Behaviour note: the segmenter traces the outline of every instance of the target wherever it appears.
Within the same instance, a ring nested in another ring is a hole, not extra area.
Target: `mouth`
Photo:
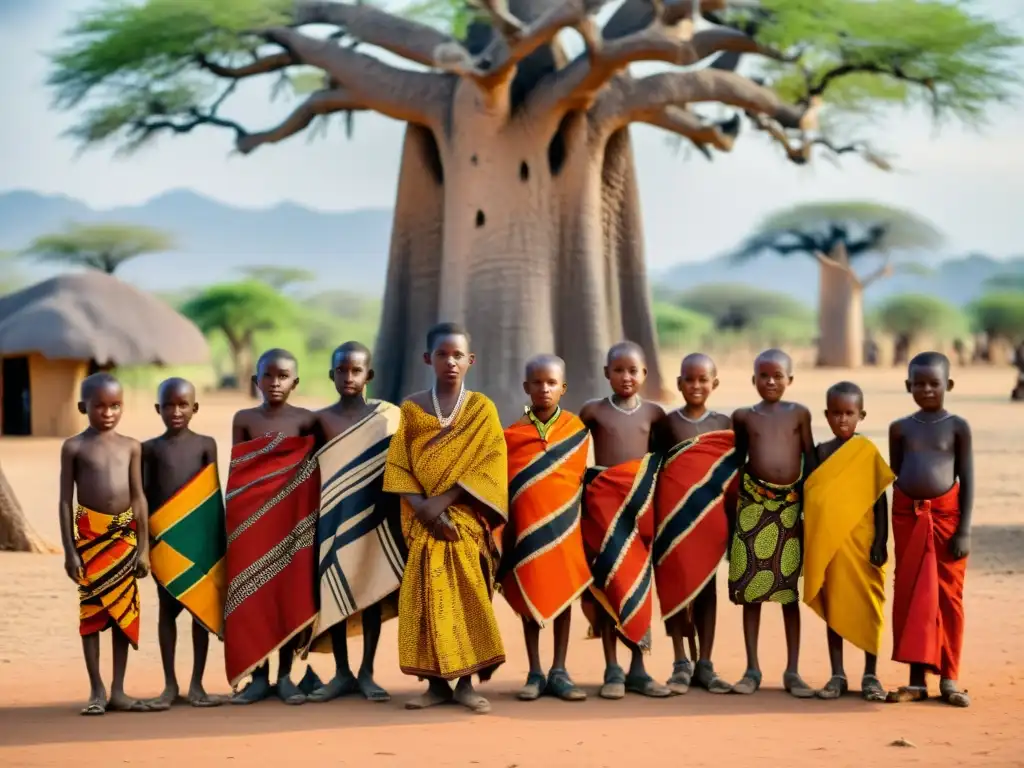
[[[445,372],[445,378],[449,380],[456,380],[459,376],[459,372],[456,370],[450,370]]]

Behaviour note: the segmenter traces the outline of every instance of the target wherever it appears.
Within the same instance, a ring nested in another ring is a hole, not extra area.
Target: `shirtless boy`
[[[140,605],[137,580],[147,575],[149,568],[148,515],[141,474],[141,444],[115,431],[123,412],[123,390],[116,378],[103,372],[88,376],[82,383],[78,410],[88,417],[89,426],[81,433],[65,441],[62,445],[59,514],[66,573],[79,587],[80,629],[91,694],[82,715],[102,715],[107,711],[148,711],[148,705],[125,695],[124,682],[129,646],[138,649]],[[108,700],[100,671],[100,632],[112,626],[113,676],[111,694]]]
[[[665,621],[666,627],[672,640],[675,659],[668,686],[673,693],[686,693],[692,681],[712,693],[729,693],[733,687],[716,674],[711,659],[715,633],[717,605],[716,575],[719,559],[701,564],[712,569],[709,578],[690,604]],[[677,386],[685,401],[682,407],[667,414],[655,428],[660,450],[667,455],[676,447],[701,435],[733,430],[730,416],[707,409],[707,400],[719,384],[716,365],[708,355],[695,352],[682,360]],[[735,469],[728,473],[705,470],[705,464],[716,464],[735,445],[731,435],[704,456],[681,456],[678,460],[700,462],[699,478],[713,484],[719,508],[721,528],[705,534],[708,538],[693,541],[695,546],[708,549],[713,539],[722,546],[721,556],[728,544],[728,527],[724,504],[726,487],[735,476]],[[666,562],[661,571],[656,556],[655,567],[664,616],[666,612],[665,600],[668,590],[661,587],[662,579],[678,582],[706,578],[706,573],[694,574],[673,572],[673,568],[699,568],[695,558],[680,550],[679,562]],[[664,498],[669,491],[671,458],[662,469],[655,509],[659,533],[663,527],[662,506],[672,511],[679,506],[679,498]],[[685,642],[688,634],[692,643],[694,631],[699,641],[699,658],[694,669],[686,656]],[[702,519],[693,526],[709,527],[713,521],[707,520],[708,499],[702,497]],[[682,496],[689,496],[693,489],[679,486]]]
[[[756,405],[733,412],[737,459],[742,467],[734,535],[730,551],[729,591],[732,602],[743,606],[743,621],[748,670],[733,689],[737,694],[754,694],[763,681],[757,652],[762,603],[771,601],[782,605],[787,651],[787,664],[783,679],[784,689],[796,698],[811,698],[816,694],[799,676],[800,620],[798,586],[802,560],[802,519],[801,499],[803,478],[815,465],[810,413],[804,406],[781,399],[794,378],[791,358],[780,349],[769,349],[755,358],[753,382],[761,399]]]
[[[953,389],[948,357],[935,351],[916,355],[909,363],[906,387],[920,410],[891,424],[889,434],[890,465],[896,476],[893,498],[892,521],[895,549],[895,569],[893,610],[894,660],[910,664],[909,684],[889,694],[890,702],[921,701],[928,697],[926,673],[937,673],[940,677],[940,696],[946,703],[960,707],[970,706],[969,697],[957,684],[964,629],[963,586],[969,551],[974,495],[973,453],[971,431],[967,421],[945,410],[945,394]]]
[[[312,411],[289,404],[288,399],[299,383],[297,360],[291,353],[282,349],[273,349],[264,353],[258,360],[253,382],[263,397],[262,405],[237,411],[232,422],[233,446],[270,434],[276,434],[286,438],[317,436],[317,418]],[[279,664],[276,691],[279,698],[289,704],[302,704],[306,696],[322,684],[310,667],[298,686],[290,679],[293,660],[301,643],[297,635],[280,648],[278,655]],[[270,681],[270,666],[268,661],[253,670],[251,682],[231,699],[234,704],[251,704],[267,698],[273,691]],[[312,448],[318,447],[319,441]]]
[[[606,665],[604,684],[598,694],[605,699],[621,699],[628,692],[659,698],[672,695],[668,688],[654,681],[644,668],[643,649],[649,645],[652,608],[653,576],[650,551],[654,535],[652,504],[659,460],[652,452],[653,426],[666,415],[659,405],[642,400],[639,394],[647,374],[645,355],[640,346],[629,341],[616,344],[608,352],[605,370],[613,395],[584,404],[579,416],[591,433],[597,467],[588,474],[582,521],[583,536],[594,580],[590,593],[584,593],[584,607],[595,631],[601,635]],[[616,645],[619,638],[633,653],[628,675],[617,663]],[[607,536],[611,529],[626,531],[624,536]]]
[[[202,555],[209,555],[209,562],[195,562],[191,568],[202,568],[204,572],[200,580],[190,582],[188,586],[195,587],[203,580],[216,577],[211,574],[223,558],[225,550],[223,508],[216,466],[217,448],[214,438],[197,434],[190,429],[190,422],[199,409],[194,386],[183,378],[169,378],[159,386],[155,409],[165,426],[165,433],[142,444],[142,462],[143,482],[148,508],[156,519],[149,522],[155,540],[162,520],[156,514],[185,487],[191,485],[205,468],[213,465],[205,484],[216,488],[214,498],[203,492],[200,507],[187,513],[201,512],[194,524],[207,523],[200,528],[190,527],[190,534],[208,538],[201,544],[182,541],[187,552],[200,560]],[[149,704],[152,710],[168,710],[178,698],[179,690],[175,669],[177,633],[176,620],[186,606],[161,583],[161,559],[159,551],[154,556],[154,577],[158,582],[159,616],[158,635],[166,687],[160,697]],[[192,617],[193,669],[187,697],[189,703],[198,707],[218,706],[224,699],[207,695],[202,682],[208,654],[210,633],[221,630],[223,607],[223,583],[214,590],[198,590],[214,598],[220,605],[204,604]],[[205,501],[210,501],[212,516],[204,517]],[[203,625],[200,614],[209,622],[216,622],[215,626]],[[173,588],[173,579],[180,567],[175,567],[169,581]],[[177,542],[169,541],[165,544],[170,547]],[[154,542],[154,550],[162,546]]]
[[[359,342],[350,341],[339,346],[333,353],[329,375],[340,397],[336,403],[315,413],[319,433],[325,444],[321,456],[322,502],[318,540],[320,564],[320,620],[313,634],[329,633],[336,669],[335,678],[309,695],[309,701],[320,702],[359,692],[369,701],[387,702],[391,696],[372,679],[382,623],[382,598],[396,598],[401,575],[393,563],[401,538],[397,497],[382,493],[383,457],[400,418],[398,409],[387,403],[366,400],[365,387],[374,379],[371,351]],[[357,677],[351,671],[348,653],[348,618],[341,618],[358,612],[363,636],[363,656]],[[387,509],[381,523],[369,529],[359,538],[342,545],[346,529],[356,516],[379,512],[382,506]],[[330,569],[348,586],[348,598],[343,605],[335,598],[336,590],[327,580]],[[380,537],[391,537],[385,550]],[[320,621],[333,621],[328,627],[321,626]],[[325,469],[324,461],[330,461],[330,472]],[[329,519],[337,519],[337,524],[327,525]]]

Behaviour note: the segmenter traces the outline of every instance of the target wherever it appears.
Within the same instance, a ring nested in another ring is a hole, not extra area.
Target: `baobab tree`
[[[649,350],[650,390],[661,390],[653,316],[643,256],[638,190],[628,128],[638,122],[654,125],[708,150],[729,151],[738,133],[739,116],[716,124],[700,117],[693,104],[727,104],[781,144],[786,158],[803,164],[814,147],[841,153],[861,151],[859,142],[841,146],[819,130],[818,115],[834,92],[855,109],[880,101],[913,102],[923,90],[939,114],[974,117],[1009,91],[1012,79],[1000,57],[1016,40],[997,25],[944,2],[805,0],[676,0],[626,0],[602,27],[594,19],[605,0],[521,0],[485,2],[463,38],[370,6],[337,2],[250,0],[210,3],[148,0],[99,6],[70,29],[70,46],[54,58],[58,106],[85,109],[76,133],[86,144],[112,140],[131,150],[161,132],[183,134],[205,125],[229,130],[242,155],[291,137],[331,114],[373,111],[406,123],[386,288],[376,353],[378,394],[391,400],[424,385],[423,331],[439,319],[465,322],[482,350],[473,383],[493,396],[506,417],[521,405],[520,377],[524,359],[540,351],[555,351],[565,358],[575,400],[601,394],[603,357],[610,343],[627,336]],[[277,127],[253,132],[222,113],[240,80],[304,68],[318,71],[317,86]],[[736,72],[741,55],[758,55],[764,63],[756,80]],[[675,68],[643,77],[630,75],[629,65],[653,61]],[[569,57],[561,33],[573,30],[583,39],[583,53]],[[391,55],[387,62],[353,45],[372,46]]]
[[[824,367],[861,367],[864,356],[864,291],[875,283],[900,271],[920,273],[927,270],[919,262],[895,260],[899,252],[939,246],[942,241],[940,232],[927,221],[907,211],[879,204],[864,202],[825,202],[800,205],[769,216],[732,257],[740,262],[771,252],[784,256],[800,255],[816,259],[820,266],[818,317],[819,331],[818,364]],[[865,275],[854,269],[872,255],[883,257],[876,269]]]

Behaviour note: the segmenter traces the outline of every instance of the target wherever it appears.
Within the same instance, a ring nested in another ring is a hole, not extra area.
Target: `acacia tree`
[[[905,365],[908,361],[910,352],[923,337],[928,336],[934,341],[947,341],[962,335],[967,329],[967,322],[960,309],[937,297],[923,294],[906,294],[890,297],[877,310],[877,325],[884,331],[894,337],[897,352],[893,361],[894,365]]]
[[[871,285],[899,271],[921,272],[925,269],[919,263],[894,261],[894,254],[899,251],[939,246],[942,240],[940,233],[928,222],[910,212],[879,204],[863,202],[825,202],[799,205],[768,217],[732,257],[741,262],[771,251],[782,256],[802,255],[815,258],[820,265],[818,314],[819,334],[818,364],[827,367],[859,367],[863,364],[864,334],[863,293]],[[882,262],[872,273],[860,274],[854,268],[871,255],[882,255]]]
[[[244,266],[240,271],[245,278],[263,283],[278,291],[284,291],[295,286],[314,282],[317,278],[316,273],[304,268],[269,265]]]
[[[143,226],[113,223],[96,224],[72,224],[62,232],[39,236],[21,254],[42,261],[91,268],[113,275],[118,268],[127,261],[144,255],[169,251],[175,247],[174,239],[167,233]]]
[[[423,23],[356,3],[271,0],[149,0],[100,6],[70,30],[71,45],[57,56],[52,81],[62,108],[86,107],[76,135],[88,144],[113,139],[130,150],[160,131],[182,134],[204,125],[228,129],[243,155],[303,131],[325,116],[370,110],[407,123],[377,355],[379,394],[390,399],[423,386],[422,331],[440,319],[463,321],[484,348],[474,378],[509,416],[522,400],[518,384],[524,359],[539,351],[555,351],[565,357],[575,399],[601,393],[603,355],[611,342],[626,336],[648,348],[651,390],[661,390],[655,330],[643,256],[639,200],[628,126],[636,121],[655,125],[707,149],[726,151],[733,146],[740,121],[708,122],[690,107],[703,101],[731,105],[779,143],[793,162],[806,162],[813,147],[859,152],[858,142],[840,146],[819,130],[818,114],[828,98],[857,110],[879,101],[914,103],[922,90],[940,114],[978,117],[1013,81],[1000,56],[1017,41],[988,21],[940,0],[767,0],[756,5],[747,0],[626,0],[602,28],[593,18],[605,0],[489,0],[461,39]],[[277,127],[255,132],[222,115],[226,100],[242,79],[304,67],[321,72],[316,89]],[[756,54],[769,63],[755,80],[735,72],[743,54]],[[627,69],[643,61],[688,67],[635,78]],[[568,57],[559,34],[574,29],[585,42],[581,55]],[[366,44],[406,61],[402,67],[353,48]],[[697,29],[695,7],[715,24]],[[313,25],[327,25],[332,31],[318,37]]]

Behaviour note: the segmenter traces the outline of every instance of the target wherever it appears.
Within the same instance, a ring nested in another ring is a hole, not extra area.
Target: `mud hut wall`
[[[33,437],[54,437],[65,438],[75,434],[86,427],[86,418],[77,411],[80,386],[88,371],[88,362],[73,360],[51,360],[38,355],[29,355],[29,374],[31,398],[31,429]]]

